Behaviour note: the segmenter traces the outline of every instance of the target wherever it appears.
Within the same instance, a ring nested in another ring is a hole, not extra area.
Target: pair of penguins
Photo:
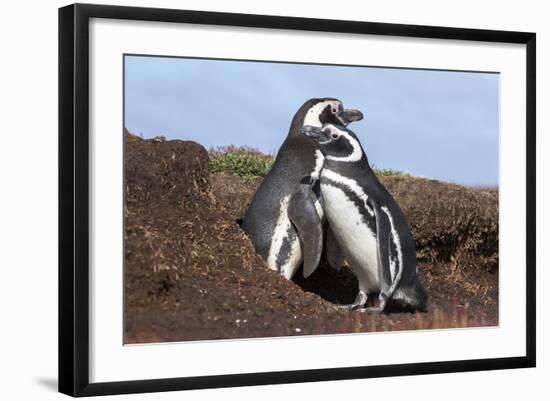
[[[290,280],[302,263],[304,277],[311,276],[320,261],[324,241],[328,264],[337,270],[343,266],[345,258],[357,277],[359,288],[355,301],[348,305],[339,305],[341,309],[383,312],[389,303],[411,310],[425,311],[427,307],[427,294],[417,275],[415,245],[401,209],[372,171],[365,153],[355,134],[345,127],[352,122],[361,120],[363,116],[359,110],[345,109],[341,101],[333,98],[309,99],[302,105],[293,118],[288,135],[281,147],[270,171],[257,190],[243,218],[241,227],[251,239],[257,252],[266,260],[269,267]],[[368,301],[370,294],[379,294],[376,306],[368,307]]]

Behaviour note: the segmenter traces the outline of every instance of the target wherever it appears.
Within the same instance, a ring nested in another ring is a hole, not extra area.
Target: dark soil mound
[[[298,287],[267,268],[263,261],[254,251],[253,246],[221,203],[217,201],[209,190],[206,166],[209,157],[203,147],[191,142],[132,140],[126,143],[125,177],[127,201],[125,211],[125,332],[127,342],[261,336],[297,334],[301,329],[296,324],[315,320],[311,316],[322,315],[334,309],[333,305],[312,294],[303,293]]]
[[[304,281],[299,274],[293,283],[268,269],[236,222],[245,209],[260,180],[245,181],[238,177],[207,174],[208,154],[199,144],[185,141],[144,140],[127,134],[125,153],[125,343],[333,333],[420,328],[458,327],[497,324],[498,275],[496,256],[496,226],[489,225],[496,212],[496,194],[455,187],[458,193],[449,195],[449,185],[425,180],[414,185],[388,178],[385,183],[403,207],[419,246],[420,272],[424,277],[432,302],[428,314],[397,313],[379,316],[356,312],[350,313],[339,311],[334,304],[352,301],[357,289],[356,279],[350,271],[335,272],[323,262],[313,276]],[[445,200],[458,199],[453,208],[447,210]],[[462,264],[462,255],[467,255],[468,264]],[[493,206],[483,206],[485,197]],[[438,198],[434,207],[432,197]]]
[[[431,262],[447,262],[468,263],[474,261],[476,266],[486,268],[497,266],[498,258],[498,190],[479,190],[433,180],[405,177],[384,177],[382,181],[395,198],[405,213],[416,242],[418,259]]]
[[[166,142],[163,138],[148,140],[144,140],[130,134],[126,133],[127,142],[125,160],[125,201],[127,206],[143,207],[158,203],[183,206],[200,200],[208,187],[208,154],[202,146],[190,141],[174,141]]]

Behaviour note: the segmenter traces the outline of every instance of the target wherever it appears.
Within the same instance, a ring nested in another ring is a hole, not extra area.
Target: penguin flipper
[[[326,236],[326,255],[328,263],[331,267],[338,271],[342,270],[344,263],[344,255],[336,238],[330,226],[327,225]]]
[[[376,227],[377,233],[376,237],[377,241],[378,265],[378,272],[380,284],[380,301],[385,298],[383,305],[385,307],[385,301],[392,295],[389,293],[392,286],[392,281],[390,267],[390,246],[391,224],[387,215],[382,210],[378,201],[369,198],[367,202],[373,210],[376,222]]]
[[[323,233],[322,222],[316,209],[315,204],[314,195],[309,185],[301,184],[299,189],[291,196],[288,206],[288,216],[296,228],[304,257],[303,268],[303,275],[307,278],[314,272],[318,265],[320,260],[323,244]]]

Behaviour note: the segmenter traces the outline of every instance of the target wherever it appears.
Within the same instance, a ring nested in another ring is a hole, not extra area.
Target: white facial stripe
[[[303,125],[306,126],[322,127],[322,123],[320,121],[319,117],[325,108],[329,105],[333,108],[338,109],[340,101],[336,101],[326,101],[318,103],[309,109],[305,116]]]
[[[269,267],[273,270],[277,271],[277,257],[279,253],[283,243],[284,238],[287,236],[288,229],[290,228],[291,223],[288,217],[287,210],[288,205],[290,198],[290,194],[281,200],[280,207],[279,215],[273,235],[268,256],[267,262]]]
[[[355,180],[343,176],[331,170],[324,168],[322,171],[321,176],[326,178],[330,180],[345,186],[364,202],[365,207],[371,216],[374,216],[374,212],[371,207],[367,204],[368,198],[367,194],[363,190],[357,183]]]
[[[403,268],[403,261],[402,250],[399,236],[397,231],[394,225],[392,216],[389,210],[386,206],[382,206],[381,208],[383,212],[387,215],[390,222],[391,228],[391,234],[396,247],[397,253],[397,275],[392,271],[392,283],[389,290],[390,297],[395,290],[401,279]],[[393,261],[394,269],[395,271],[395,261]],[[390,264],[390,270],[391,268],[391,263]]]
[[[334,126],[329,124],[330,125],[326,125],[326,128],[329,128],[331,132],[337,132],[341,136],[347,139],[353,149],[352,153],[346,156],[341,157],[333,156],[326,156],[327,160],[337,161],[342,162],[355,162],[361,160],[363,153],[360,145],[358,141],[349,134],[348,132],[341,130]]]

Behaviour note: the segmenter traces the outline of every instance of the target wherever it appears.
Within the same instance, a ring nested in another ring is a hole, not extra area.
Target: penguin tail
[[[428,294],[418,278],[410,285],[400,285],[395,291],[392,298],[393,303],[401,308],[412,311],[425,312],[427,311],[428,301]]]

